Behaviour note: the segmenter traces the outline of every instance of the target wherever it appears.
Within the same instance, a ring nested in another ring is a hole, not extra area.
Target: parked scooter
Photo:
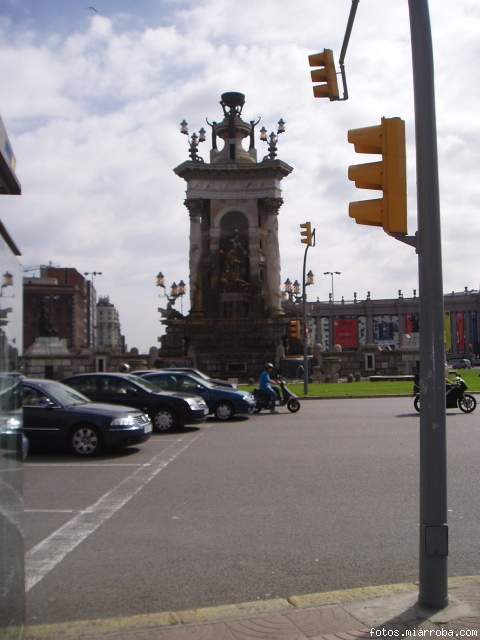
[[[297,412],[301,406],[297,396],[290,391],[287,386],[285,380],[279,379],[278,381],[279,389],[275,388],[278,397],[276,405],[281,406],[286,406],[289,411],[293,413]],[[254,389],[253,392],[256,402],[256,407],[253,413],[258,413],[263,409],[269,410],[271,407],[271,400],[270,396],[259,389]]]
[[[446,386],[446,408],[458,408],[465,413],[471,413],[476,409],[477,402],[474,396],[465,392],[467,386],[464,380],[457,374],[453,383],[448,382]],[[420,394],[415,392],[414,405],[415,408],[419,413],[420,409]]]

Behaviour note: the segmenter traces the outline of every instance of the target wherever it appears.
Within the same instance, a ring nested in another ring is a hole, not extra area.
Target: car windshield
[[[209,388],[215,388],[217,385],[214,384],[209,381],[190,373],[186,375],[186,376],[189,381],[196,383],[204,387]]]
[[[51,396],[56,402],[64,406],[69,406],[83,404],[92,402],[87,397],[70,387],[62,383],[54,381],[50,381],[46,383],[42,383],[41,388],[44,392]]]
[[[209,377],[205,374],[202,372],[195,369],[191,371],[191,374],[195,376],[197,378],[207,381],[209,380]]]
[[[150,381],[143,377],[137,376],[133,374],[127,374],[125,377],[133,383],[141,388],[150,392],[157,392],[158,390],[155,384],[154,386]]]
[[[199,378],[203,381],[207,381],[211,379],[205,374],[197,369],[179,368],[172,367],[171,370],[185,373],[189,375],[195,376],[195,378]]]

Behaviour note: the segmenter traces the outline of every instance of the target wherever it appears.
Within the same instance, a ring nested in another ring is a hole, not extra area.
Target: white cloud
[[[318,280],[308,293],[313,298],[327,299],[330,283],[322,271],[341,270],[335,286],[336,297],[364,297],[369,289],[374,297],[389,297],[418,287],[415,251],[374,228],[360,227],[348,218],[348,202],[364,197],[347,179],[347,166],[361,161],[346,138],[348,129],[379,123],[381,116],[403,116],[407,127],[410,231],[416,231],[415,140],[408,3],[387,3],[377,0],[359,5],[346,59],[349,101],[333,103],[312,99],[307,54],[332,47],[337,61],[350,7],[350,2],[301,0],[295,2],[200,0],[194,3],[170,2],[171,20],[165,15],[161,24],[148,24],[146,16],[132,15],[131,27],[124,14],[86,16],[84,29],[46,36],[29,21],[28,30],[0,15],[0,53],[4,78],[0,90],[0,108],[11,137],[24,196],[2,199],[2,218],[22,250],[25,264],[53,263],[103,272],[97,288],[118,306],[129,345],[146,349],[155,343],[159,331],[154,275],[161,269],[169,281],[188,278],[188,213],[183,205],[185,185],[171,170],[188,157],[187,140],[179,134],[178,124],[185,116],[192,131],[221,116],[220,93],[233,89],[246,93],[245,120],[260,116],[270,132],[282,116],[288,129],[279,139],[279,157],[294,166],[294,172],[283,182],[285,203],[280,213],[282,277],[299,278],[302,258],[298,224],[308,219],[317,227],[317,247],[309,252],[309,263]],[[437,114],[445,290],[476,286],[475,265],[479,226],[476,212],[480,193],[475,173],[479,160],[478,88],[471,69],[479,53],[480,11],[475,0],[460,0],[453,11],[447,4],[431,3],[432,30],[435,47]],[[264,144],[256,142],[260,159],[267,152]],[[201,155],[208,158],[208,143],[203,144]]]

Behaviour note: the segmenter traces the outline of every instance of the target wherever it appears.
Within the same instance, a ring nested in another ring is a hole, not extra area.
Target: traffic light
[[[314,246],[315,238],[315,229],[311,230],[311,222],[307,222],[300,224],[301,234],[301,242],[309,246]]]
[[[363,153],[382,154],[382,160],[377,162],[355,165],[348,168],[348,178],[355,182],[355,187],[367,189],[378,189],[383,191],[383,197],[375,199],[353,202],[349,203],[349,215],[359,224],[382,226],[387,233],[407,234],[407,201],[406,176],[405,123],[401,118],[382,118],[380,125],[348,130],[348,142],[353,143],[356,152]]]
[[[290,338],[299,340],[301,337],[300,324],[300,320],[290,320],[289,325],[289,332]]]
[[[311,78],[313,83],[321,83],[313,86],[313,93],[316,98],[328,97],[331,101],[339,99],[339,93],[335,67],[332,50],[328,49],[324,49],[323,53],[313,54],[309,56],[309,63],[311,67],[321,67],[311,71]]]

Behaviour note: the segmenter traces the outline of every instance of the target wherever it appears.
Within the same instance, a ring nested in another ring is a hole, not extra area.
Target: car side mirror
[[[45,397],[46,398],[42,398],[40,404],[41,407],[44,408],[52,409],[58,406],[57,404],[50,399]]]

